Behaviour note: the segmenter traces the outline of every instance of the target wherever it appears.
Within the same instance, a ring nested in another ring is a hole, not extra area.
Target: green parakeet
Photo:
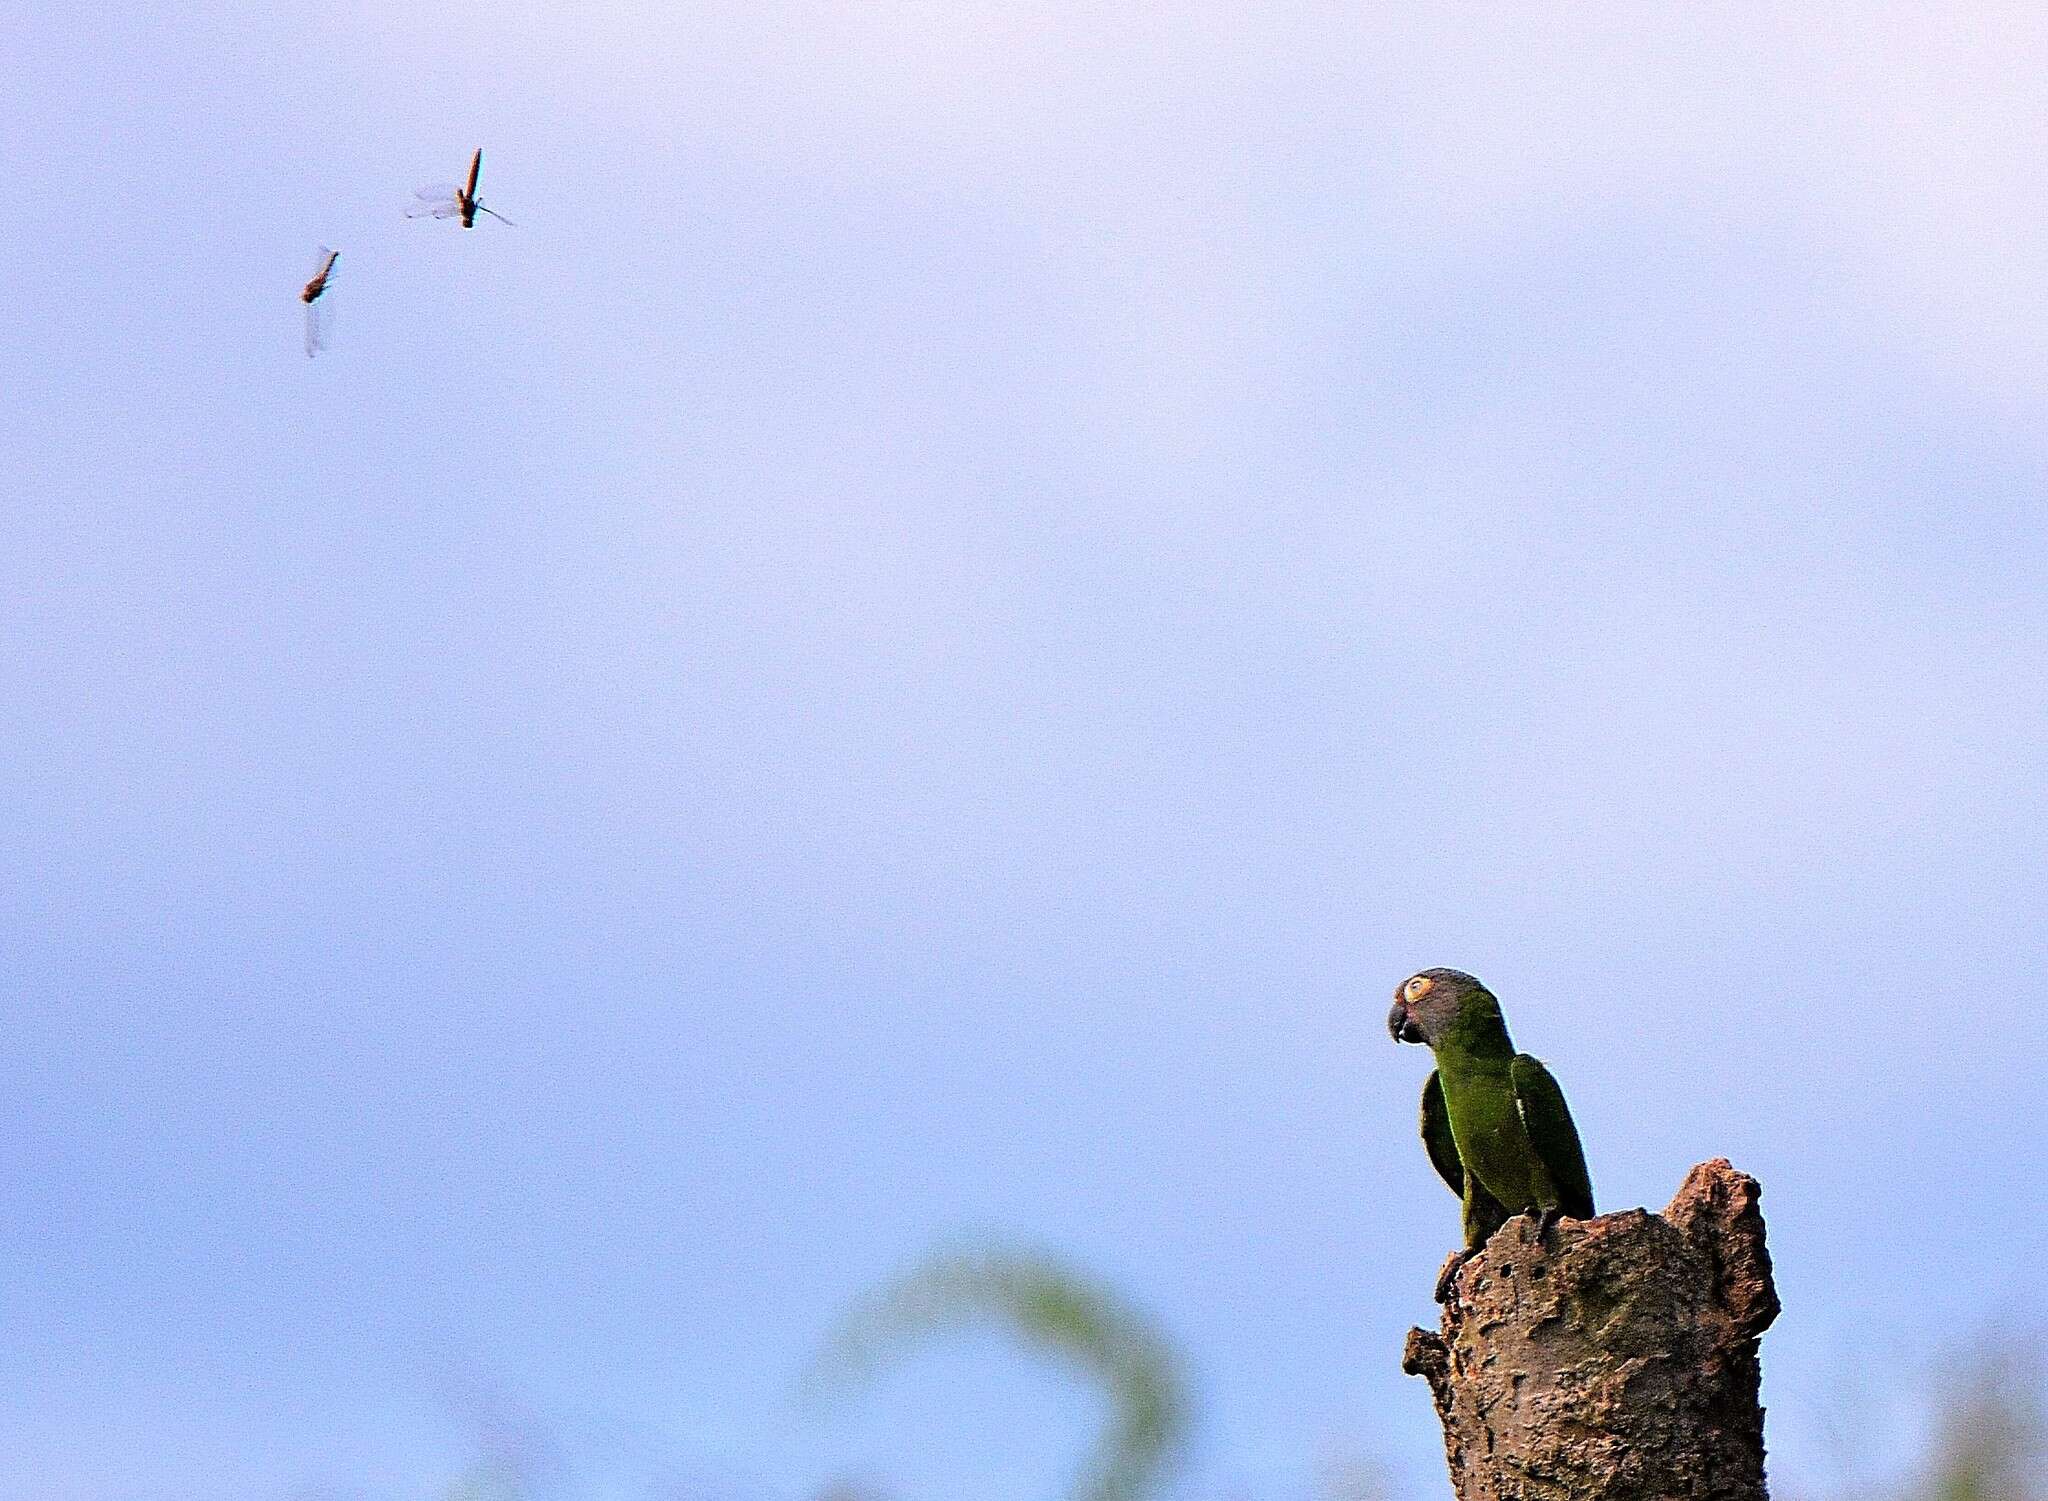
[[[1586,1220],[1595,1214],[1592,1189],[1579,1138],[1561,1090],[1540,1060],[1514,1051],[1496,998],[1475,977],[1456,970],[1435,967],[1413,975],[1397,989],[1387,1024],[1396,1042],[1427,1043],[1437,1063],[1423,1089],[1420,1130],[1431,1163],[1463,1204],[1464,1252],[1447,1270],[1438,1297],[1456,1271],[1512,1214],[1537,1213],[1539,1238],[1561,1216]]]

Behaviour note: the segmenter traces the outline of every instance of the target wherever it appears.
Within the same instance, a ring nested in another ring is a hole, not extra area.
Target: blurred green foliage
[[[2042,1354],[2039,1337],[1992,1337],[1957,1352],[1934,1377],[1929,1392],[1930,1438],[1912,1473],[1902,1479],[1840,1483],[1829,1490],[1801,1492],[1805,1501],[2048,1501],[2048,1484],[2044,1484],[2044,1460],[2048,1460],[2048,1423],[2044,1423]],[[1845,1395],[1844,1411],[1855,1429],[1869,1435],[1873,1422],[1866,1404]],[[1854,1443],[1843,1450],[1843,1463],[1853,1462]]]
[[[843,1391],[869,1380],[885,1362],[902,1357],[934,1338],[962,1329],[990,1326],[1099,1385],[1109,1402],[1109,1418],[1069,1491],[1072,1501],[1138,1501],[1161,1485],[1184,1447],[1190,1425],[1190,1405],[1181,1360],[1159,1328],[1118,1294],[1051,1255],[1026,1250],[983,1248],[935,1255],[859,1303],[833,1333],[808,1380],[816,1391]]]
[[[2042,1464],[2045,1457],[2041,1361],[2033,1352],[2010,1348],[1995,1350],[1954,1384],[1943,1408],[1929,1470],[1913,1501],[2041,1501],[2048,1493],[2042,1482]]]

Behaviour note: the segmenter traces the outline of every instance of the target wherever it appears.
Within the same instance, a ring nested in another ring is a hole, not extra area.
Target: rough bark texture
[[[1455,1277],[1438,1333],[1410,1330],[1402,1368],[1428,1380],[1443,1427],[1452,1482],[1458,1501],[1759,1501],[1766,1498],[1758,1339],[1778,1313],[1756,1182],[1719,1159],[1696,1166],[1662,1216],[1635,1209],[1555,1226],[1547,1251],[1534,1240],[1534,1221],[1525,1215],[1509,1221]]]

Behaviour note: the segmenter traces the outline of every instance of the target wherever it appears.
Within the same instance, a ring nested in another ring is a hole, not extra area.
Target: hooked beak
[[[1424,1033],[1403,1002],[1397,1000],[1390,1011],[1388,1018],[1389,1032],[1395,1042],[1419,1043],[1425,1041]]]

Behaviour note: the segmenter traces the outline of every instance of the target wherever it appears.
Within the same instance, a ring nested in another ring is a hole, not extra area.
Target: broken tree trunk
[[[1765,1501],[1763,1415],[1759,1399],[1758,1339],[1778,1313],[1756,1181],[1719,1159],[1696,1166],[1661,1216],[1637,1209],[1555,1226],[1549,1250],[1536,1243],[1532,1217],[1511,1219],[1455,1277],[1438,1333],[1410,1330],[1402,1368],[1429,1381],[1442,1426],[1457,1501]]]

